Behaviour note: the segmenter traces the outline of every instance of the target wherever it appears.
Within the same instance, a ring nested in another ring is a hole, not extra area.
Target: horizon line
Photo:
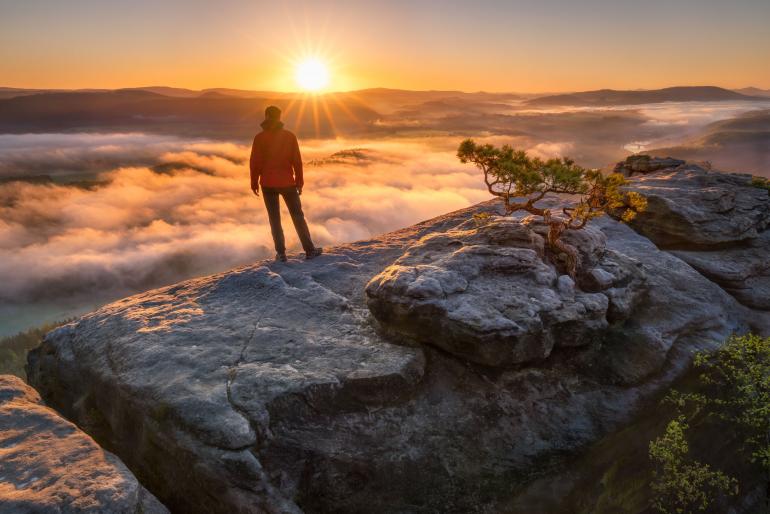
[[[82,92],[102,92],[128,90],[140,90],[166,88],[166,89],[188,91],[194,93],[204,93],[219,90],[228,90],[252,93],[270,93],[315,96],[320,96],[330,94],[340,94],[374,90],[383,90],[428,93],[437,93],[441,92],[466,94],[521,95],[551,95],[600,91],[654,91],[675,88],[686,88],[713,87],[731,91],[737,91],[745,89],[756,89],[762,91],[770,91],[770,89],[752,85],[732,88],[710,84],[700,84],[696,85],[674,85],[655,88],[644,88],[626,89],[604,88],[577,90],[555,90],[538,92],[518,91],[502,91],[480,90],[471,91],[458,89],[413,89],[381,86],[377,86],[345,90],[333,90],[317,92],[294,90],[247,89],[232,87],[220,86],[197,89],[178,86],[156,85],[112,87],[80,87],[76,88],[38,87],[0,86],[0,90],[31,91]]]

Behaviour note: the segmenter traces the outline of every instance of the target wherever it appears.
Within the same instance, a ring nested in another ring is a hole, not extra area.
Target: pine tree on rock
[[[548,226],[547,243],[552,252],[559,258],[564,260],[567,273],[574,278],[580,265],[580,257],[576,247],[560,239],[566,230],[581,230],[592,219],[609,212],[617,213],[619,218],[627,223],[646,208],[646,198],[635,192],[625,192],[621,188],[627,182],[620,173],[603,174],[598,170],[582,168],[569,158],[554,158],[546,160],[528,156],[526,152],[506,145],[499,148],[490,144],[477,144],[470,138],[460,144],[456,155],[462,163],[472,163],[481,169],[489,192],[502,200],[507,214],[523,210],[533,215],[542,217]],[[539,208],[536,204],[550,193],[560,193],[580,196],[574,207],[564,207],[560,215],[553,214],[550,209]]]

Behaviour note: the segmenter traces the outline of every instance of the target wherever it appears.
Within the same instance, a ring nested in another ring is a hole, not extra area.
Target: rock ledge
[[[0,512],[37,513],[166,514],[167,510],[157,499],[140,485],[134,476],[118,458],[102,449],[87,435],[43,404],[38,394],[17,377],[5,375],[0,377]]]

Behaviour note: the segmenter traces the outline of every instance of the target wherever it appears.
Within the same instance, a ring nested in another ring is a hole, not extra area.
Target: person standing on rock
[[[276,252],[276,260],[283,262],[287,261],[284,234],[281,226],[279,196],[282,196],[291,216],[295,228],[305,252],[307,260],[322,254],[322,248],[314,246],[302,208],[300,198],[303,187],[303,167],[297,138],[293,133],[283,128],[283,124],[280,120],[281,110],[275,106],[268,106],[265,111],[265,120],[261,123],[262,131],[255,136],[252,147],[250,162],[251,190],[258,197],[261,185]]]

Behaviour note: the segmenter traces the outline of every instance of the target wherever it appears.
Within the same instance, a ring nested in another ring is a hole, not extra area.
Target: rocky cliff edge
[[[262,262],[217,275],[191,280],[115,302],[50,333],[29,358],[29,378],[46,400],[124,460],[151,491],[176,512],[495,512],[498,500],[537,475],[543,464],[574,453],[622,424],[685,371],[695,350],[714,348],[733,332],[768,331],[768,191],[750,187],[750,176],[715,173],[675,160],[632,173],[630,187],[646,195],[651,208],[630,227],[606,216],[569,235],[581,249],[581,266],[574,280],[543,259],[542,229],[535,220],[498,217],[496,203],[486,203],[369,240],[336,247],[314,261]],[[545,200],[555,207],[565,201],[555,197]]]

